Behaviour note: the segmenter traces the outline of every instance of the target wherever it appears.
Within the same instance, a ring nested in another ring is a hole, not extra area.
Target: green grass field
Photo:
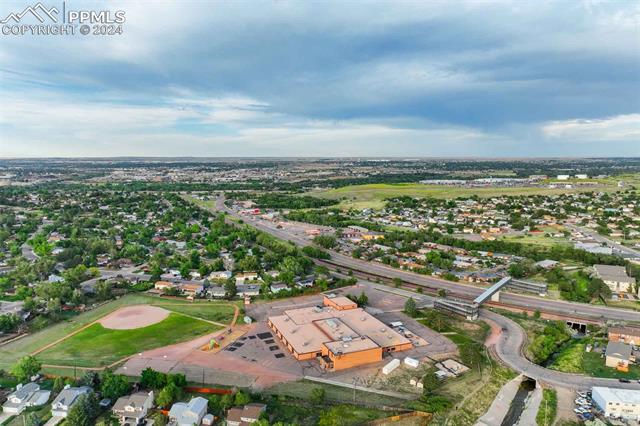
[[[200,318],[211,321],[223,323],[229,323],[232,321],[234,314],[234,310],[233,306],[213,303],[192,303],[186,302],[186,304],[165,303],[164,302],[153,303],[152,306],[158,306],[171,311],[183,314]]]
[[[481,197],[488,197],[504,195],[553,195],[578,192],[587,192],[596,190],[603,191],[614,191],[618,189],[614,183],[609,181],[596,188],[576,188],[570,189],[560,188],[552,189],[544,187],[477,188],[451,187],[436,185],[428,185],[416,183],[390,184],[376,184],[356,185],[321,191],[313,191],[306,194],[329,199],[344,199],[338,206],[344,208],[380,208],[384,206],[384,200],[390,198],[401,196],[407,196],[419,198],[429,197],[438,198],[449,198],[466,197],[474,195]]]
[[[216,331],[219,327],[206,322],[176,313],[171,313],[167,318],[160,322],[149,326],[135,329],[123,330],[106,329],[102,325],[97,323],[63,341],[39,354],[38,358],[43,364],[74,365],[89,367],[105,366],[125,357],[139,352],[193,339],[199,336]]]
[[[19,359],[67,335],[121,307],[139,304],[161,305],[163,308],[171,310],[178,309],[200,310],[203,305],[210,312],[204,319],[210,318],[216,315],[215,311],[219,308],[226,314],[230,308],[226,305],[230,302],[224,304],[206,301],[200,302],[196,301],[184,308],[171,305],[182,305],[189,302],[183,300],[169,299],[138,293],[134,293],[109,302],[89,311],[80,314],[41,330],[27,335],[15,341],[0,347],[0,368],[7,370]],[[198,316],[192,311],[184,311],[189,315]],[[212,324],[204,323],[210,326]]]
[[[585,346],[591,340],[587,339],[574,340],[564,347],[548,368],[570,373],[582,374],[594,377],[609,378],[621,378],[636,379],[640,377],[640,366],[634,365],[630,366],[629,372],[621,372],[605,365],[605,360],[600,353],[594,352],[585,352]]]

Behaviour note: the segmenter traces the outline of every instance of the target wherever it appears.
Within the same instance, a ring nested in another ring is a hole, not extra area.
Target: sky
[[[0,34],[0,157],[171,156],[243,157],[264,156],[535,157],[640,156],[640,2],[634,1],[370,1],[157,1],[99,2],[67,0],[66,9],[126,11],[121,35],[26,36]],[[0,3],[0,17],[19,12],[34,2],[13,0]],[[45,7],[61,7],[61,1],[41,0]]]

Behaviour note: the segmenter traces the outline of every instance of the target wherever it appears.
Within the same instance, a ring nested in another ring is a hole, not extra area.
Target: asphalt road
[[[501,329],[499,340],[495,343],[495,352],[498,357],[511,368],[533,379],[556,386],[578,389],[585,389],[595,386],[602,386],[640,390],[640,384],[636,381],[629,383],[622,383],[615,379],[606,379],[590,377],[582,375],[559,372],[542,367],[531,362],[523,355],[522,350],[526,337],[524,330],[515,322],[505,317],[487,310],[481,310],[481,319],[497,324]]]
[[[575,231],[580,232],[592,238],[596,241],[601,243],[605,243],[619,252],[631,256],[640,257],[640,251],[632,249],[606,237],[599,234],[595,231],[582,227],[567,224],[566,226],[570,229]]]
[[[599,320],[606,319],[624,321],[640,322],[640,313],[629,310],[580,303],[546,299],[539,297],[501,291],[500,302],[518,307],[538,309],[545,312],[568,316],[584,317]],[[445,289],[452,295],[474,298],[483,292],[483,288],[422,275],[389,267],[375,262],[370,262],[358,259],[330,250],[331,261],[344,267],[355,269],[367,273],[372,273],[391,278],[399,278],[406,282],[435,289]],[[305,246],[310,244],[309,240],[300,236],[291,234],[284,229],[278,229],[275,224],[257,219],[244,217],[226,206],[222,197],[217,197],[216,202],[216,209],[244,221],[249,224],[278,238],[289,241],[300,246]]]

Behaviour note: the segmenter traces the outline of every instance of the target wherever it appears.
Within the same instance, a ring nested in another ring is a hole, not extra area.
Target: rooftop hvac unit
[[[345,342],[346,343],[344,343],[341,345],[345,348],[348,348],[349,346],[349,344]]]
[[[380,327],[380,332],[385,332],[386,330],[385,326],[384,328],[383,326],[381,329]]]
[[[364,315],[362,318],[361,316],[361,321],[365,321],[366,319],[366,318]]]

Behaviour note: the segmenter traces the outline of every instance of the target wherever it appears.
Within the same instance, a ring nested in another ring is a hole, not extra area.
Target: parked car
[[[624,383],[630,383],[632,382],[628,379],[624,378],[620,378],[619,381],[619,382]]]

